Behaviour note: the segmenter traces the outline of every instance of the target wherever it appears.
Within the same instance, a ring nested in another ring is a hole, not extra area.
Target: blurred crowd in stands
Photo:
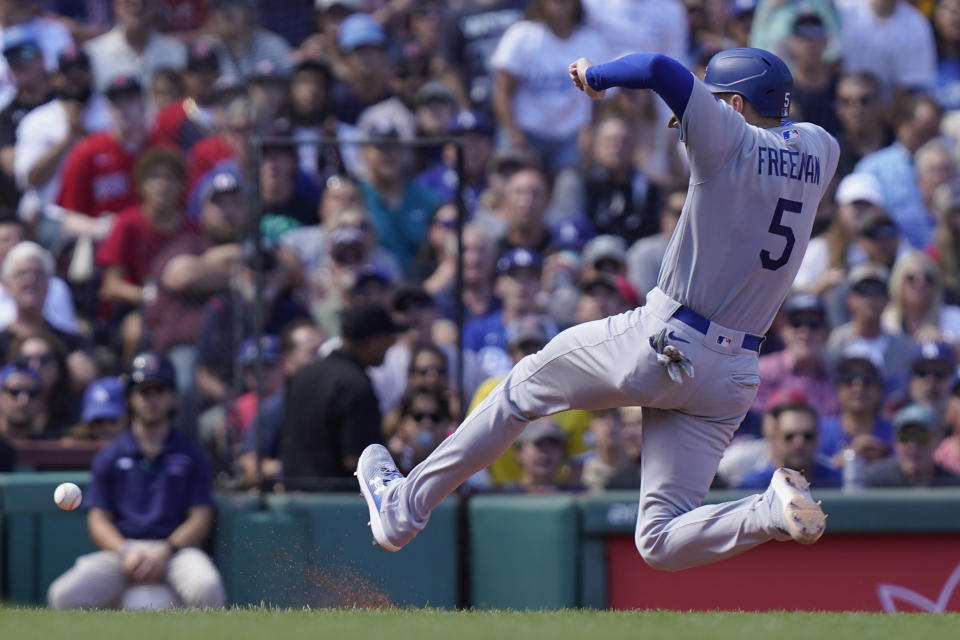
[[[621,90],[593,103],[570,83],[566,65],[582,56],[601,63],[632,51],[655,51],[679,59],[700,75],[713,53],[732,46],[766,47],[786,59],[795,77],[790,118],[818,123],[841,141],[840,170],[821,208],[795,286],[761,347],[759,396],[720,466],[716,487],[761,488],[778,465],[802,469],[817,487],[960,486],[960,0],[169,0],[0,0],[0,470],[86,468],[105,442],[130,436],[130,402],[175,390],[174,429],[206,453],[218,489],[353,490],[352,471],[365,444],[385,442],[405,472],[425,457],[518,361],[564,329],[642,305],[684,206],[688,176],[684,152],[665,105],[649,92]],[[525,492],[639,487],[643,412],[630,408],[593,413],[573,411],[530,423],[512,451],[467,484],[471,489]],[[171,373],[156,390],[134,379],[145,363]],[[185,439],[145,456],[183,455]],[[457,324],[458,263],[462,264],[463,324]],[[736,238],[716,238],[737,252]]]

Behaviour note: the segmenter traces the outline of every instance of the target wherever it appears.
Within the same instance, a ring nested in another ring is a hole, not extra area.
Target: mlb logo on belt
[[[790,142],[796,141],[800,135],[800,131],[797,129],[790,129],[782,131],[782,134],[785,141]]]
[[[721,335],[722,336],[718,336],[717,340],[717,344],[719,345],[728,346],[732,345],[732,339]]]

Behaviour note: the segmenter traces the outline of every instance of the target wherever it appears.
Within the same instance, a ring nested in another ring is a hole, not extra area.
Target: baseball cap
[[[579,216],[562,221],[552,232],[551,245],[558,250],[570,249],[581,250],[587,242],[596,236],[594,228],[591,222],[586,218],[582,216]]]
[[[189,47],[186,67],[188,71],[219,70],[219,63],[214,44],[207,40],[202,39],[197,41]]]
[[[860,201],[864,201],[881,208],[886,206],[886,200],[881,183],[874,175],[865,173],[851,173],[842,179],[836,190],[835,199],[838,204],[849,204]]]
[[[938,425],[938,418],[936,413],[931,407],[920,404],[910,404],[897,412],[894,418],[894,426],[897,431],[908,426],[921,426],[932,431],[937,429]]]
[[[115,419],[121,417],[125,411],[125,399],[123,381],[117,377],[105,377],[93,381],[84,392],[81,419],[82,423],[100,419]]]
[[[387,286],[393,284],[393,277],[385,270],[372,264],[368,264],[360,268],[351,287],[351,291],[356,292],[360,291],[367,285],[372,282]]]
[[[533,314],[522,316],[508,324],[505,329],[507,341],[510,347],[516,347],[527,344],[535,344],[542,347],[549,341],[552,332],[548,326],[548,319],[539,315]]]
[[[395,322],[387,309],[382,305],[375,303],[366,303],[346,308],[341,312],[341,332],[344,338],[352,340],[362,340],[373,336],[398,333],[403,331],[407,328]]]
[[[737,18],[754,13],[758,4],[758,0],[731,0],[729,7],[729,12],[732,18]]]
[[[551,439],[562,445],[566,442],[567,437],[565,432],[550,418],[541,418],[531,422],[526,426],[517,439],[518,443],[535,443],[545,439]]]
[[[281,357],[282,353],[281,342],[278,336],[271,334],[263,334],[260,340],[260,348],[262,356],[264,362],[270,363],[278,361]],[[248,366],[254,364],[257,359],[257,342],[252,338],[247,338],[241,344],[237,353],[237,361],[242,366]]]
[[[542,266],[542,260],[539,254],[530,250],[523,248],[516,248],[509,251],[497,260],[496,267],[498,274],[507,274],[513,270],[519,268],[531,268],[539,270]]]
[[[853,267],[850,272],[847,279],[848,285],[853,288],[862,283],[870,281],[879,283],[886,287],[889,279],[889,270],[881,265],[870,263],[862,263]]]
[[[626,260],[626,243],[622,237],[611,235],[599,235],[587,242],[583,250],[583,255],[584,263],[589,266],[596,266],[597,263],[604,259],[617,261],[620,264],[624,264]]]
[[[341,50],[348,51],[364,46],[384,47],[387,43],[387,38],[380,24],[370,16],[364,13],[354,13],[348,17],[341,23],[338,33],[338,43]]]
[[[156,352],[148,351],[137,354],[133,359],[128,377],[128,388],[150,383],[159,383],[174,388],[176,384],[176,375],[172,363],[164,356]]]
[[[927,362],[941,362],[945,363],[950,367],[954,367],[956,364],[955,352],[950,344],[944,342],[930,341],[925,341],[916,346],[911,362],[912,367]]]
[[[777,388],[769,397],[766,406],[767,412],[772,412],[784,409],[790,407],[809,407],[809,402],[805,392],[798,386],[794,386],[790,385]]]
[[[819,14],[808,8],[802,8],[797,14],[792,26],[792,34],[797,37],[804,38],[825,38],[827,35],[827,31],[823,21]]]
[[[875,210],[867,213],[861,221],[858,231],[859,235],[874,239],[893,238],[899,234],[899,230],[892,218],[884,212]]]
[[[410,140],[414,138],[416,130],[416,124],[414,116],[403,104],[398,98],[392,98],[383,101],[364,110],[357,122],[357,133],[360,138],[369,140],[390,139]]]
[[[139,81],[136,77],[129,75],[119,75],[112,78],[105,89],[104,93],[109,100],[114,101],[127,96],[142,96],[142,88]]]
[[[203,189],[202,196],[202,201],[206,203],[211,201],[217,197],[224,194],[242,191],[242,184],[240,179],[233,171],[222,170],[217,172],[208,180]]]
[[[3,43],[3,55],[10,63],[20,60],[36,59],[43,55],[39,47],[39,41],[34,31],[31,27],[23,25],[14,25],[4,29],[2,33]]]
[[[462,135],[466,133],[475,133],[488,136],[493,135],[494,131],[494,127],[492,122],[489,117],[479,111],[467,110],[460,110],[452,119],[449,126],[449,130],[452,135]]]
[[[784,304],[784,310],[788,315],[792,315],[802,313],[816,313],[822,316],[826,316],[826,308],[819,296],[812,294],[801,293],[803,294],[795,294],[789,297]]]
[[[838,378],[842,378],[846,374],[852,372],[859,365],[865,364],[871,368],[873,374],[879,378],[883,370],[883,361],[879,353],[861,342],[854,342],[843,349],[837,362],[836,367]]]

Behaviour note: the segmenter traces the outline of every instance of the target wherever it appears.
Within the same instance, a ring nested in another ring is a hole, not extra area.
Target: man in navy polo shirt
[[[74,566],[52,584],[48,593],[50,606],[57,609],[115,607],[128,587],[143,584],[167,584],[184,606],[223,607],[226,597],[220,575],[210,559],[198,548],[209,537],[213,522],[210,465],[186,436],[173,429],[173,415],[177,402],[174,368],[165,357],[147,351],[135,356],[127,383],[130,428],[104,448],[93,461],[91,483],[85,502],[89,509],[88,525],[91,538],[102,550],[79,558]]]

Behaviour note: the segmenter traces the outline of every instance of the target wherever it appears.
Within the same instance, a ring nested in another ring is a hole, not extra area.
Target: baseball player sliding
[[[612,86],[656,91],[672,109],[688,153],[691,175],[686,204],[666,252],[657,283],[643,307],[565,330],[537,353],[521,360],[504,380],[426,460],[403,477],[384,447],[372,444],[361,454],[357,473],[376,543],[392,552],[403,548],[427,523],[431,511],[472,474],[488,466],[506,450],[530,420],[574,408],[593,410],[632,405],[643,406],[642,484],[635,542],[644,560],[654,568],[677,571],[734,556],[770,539],[813,543],[823,534],[826,518],[800,472],[778,469],[765,493],[722,504],[701,506],[722,454],[745,415],[758,389],[757,359],[760,343],[789,289],[805,252],[817,207],[837,167],[839,144],[820,127],[807,123],[785,123],[793,80],[785,64],[771,52],[741,47],[718,53],[709,63],[703,83],[677,61],[659,54],[636,53],[599,66],[581,58],[569,66],[574,84],[593,98]]]

